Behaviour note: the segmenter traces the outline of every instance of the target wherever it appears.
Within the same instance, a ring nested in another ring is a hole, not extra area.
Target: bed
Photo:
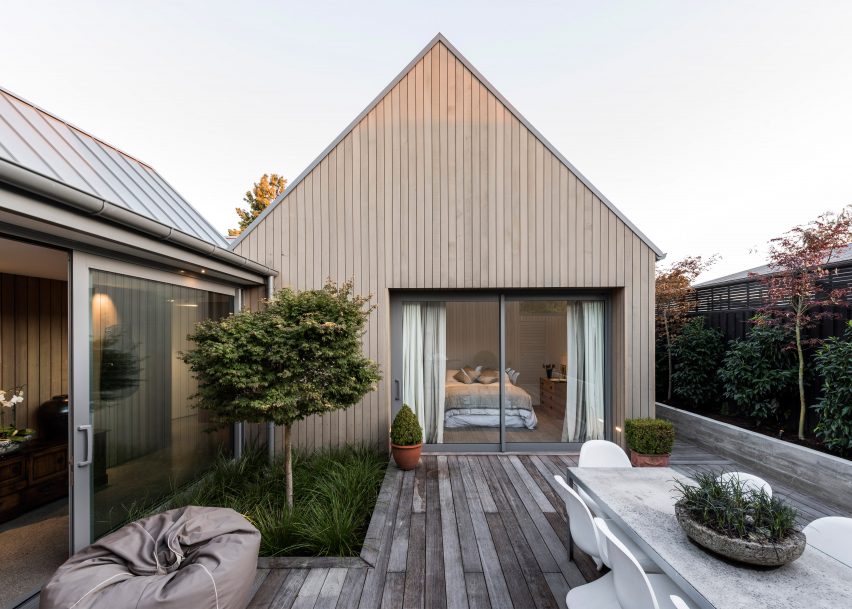
[[[454,370],[450,370],[446,375],[444,414],[444,429],[455,429],[473,427],[500,427],[499,383],[483,384],[476,382],[469,384],[460,382],[453,378]],[[505,385],[507,405],[505,412],[505,427],[510,428],[518,428],[535,429],[537,425],[537,418],[532,406],[531,394],[518,386],[506,381]]]

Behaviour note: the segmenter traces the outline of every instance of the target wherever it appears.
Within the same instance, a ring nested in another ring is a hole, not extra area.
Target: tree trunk
[[[284,425],[284,448],[285,456],[284,461],[285,469],[286,491],[286,496],[288,508],[292,509],[294,504],[293,495],[293,483],[292,460],[291,431],[291,424]]]
[[[800,409],[798,431],[798,436],[800,440],[804,440],[804,433],[806,413],[806,405],[804,385],[804,358],[801,340],[801,324],[798,319],[796,322],[795,331],[798,360],[798,378],[800,405]]]
[[[666,344],[668,367],[667,399],[667,403],[671,404],[672,398],[672,383],[673,367],[671,351],[671,339],[667,316],[664,311],[663,317],[666,339]]]

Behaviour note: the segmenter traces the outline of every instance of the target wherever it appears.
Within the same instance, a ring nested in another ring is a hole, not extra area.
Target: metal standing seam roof
[[[0,87],[0,160],[8,161],[28,170],[63,183],[214,245],[227,249],[227,242],[212,225],[151,167],[12,93]]]
[[[533,135],[617,216],[647,246],[654,252],[658,261],[664,259],[666,254],[656,245],[634,224],[601,192],[500,93],[456,48],[439,32],[414,58],[320,154],[304,171],[288,184],[287,188],[260,213],[257,218],[230,243],[230,249],[234,250],[245,237],[258,227],[266,216],[295,190],[295,186],[303,180],[354,128],[413,68],[436,44],[441,43],[530,131]]]

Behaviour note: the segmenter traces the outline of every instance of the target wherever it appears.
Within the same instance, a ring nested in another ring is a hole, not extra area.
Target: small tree
[[[852,242],[852,205],[838,214],[825,213],[807,225],[795,227],[782,236],[771,240],[769,251],[769,274],[755,276],[765,287],[765,304],[758,310],[765,315],[757,319],[759,323],[779,324],[793,332],[794,342],[789,346],[796,349],[798,360],[798,382],[800,409],[798,427],[798,438],[804,439],[805,418],[807,410],[805,394],[805,365],[804,346],[821,343],[818,339],[807,339],[802,335],[820,320],[839,317],[834,307],[845,306],[846,289],[832,289],[825,284],[830,272],[826,267],[833,259],[837,252]]]
[[[199,324],[190,338],[195,342],[195,348],[181,355],[199,380],[198,406],[210,411],[220,423],[247,422],[270,422],[284,426],[284,439],[287,503],[292,508],[293,500],[291,427],[294,423],[313,414],[321,415],[353,405],[373,389],[380,378],[378,365],[363,355],[361,340],[370,313],[369,298],[354,295],[352,281],[338,286],[329,281],[323,289],[298,292],[288,289],[280,290],[264,309],[256,312],[244,311],[219,321],[209,320]]]
[[[852,450],[852,320],[847,325],[843,338],[834,336],[827,339],[816,354],[816,367],[822,381],[821,396],[816,406],[819,416],[819,422],[815,430],[816,434],[828,448],[848,455]]]
[[[694,290],[691,285],[700,274],[708,269],[715,261],[715,256],[705,260],[698,256],[685,258],[674,263],[668,269],[657,270],[655,289],[655,316],[658,335],[662,337],[662,342],[665,350],[667,363],[667,401],[671,402],[673,365],[672,358],[672,346],[674,339],[688,319],[690,313],[695,310],[697,305],[694,295]]]
[[[725,351],[725,347],[722,333],[714,328],[707,327],[703,317],[694,317],[686,323],[672,344],[671,350],[673,355],[674,370],[672,375],[674,395],[688,404],[697,407],[712,405],[717,401],[720,392],[717,374]]]
[[[251,190],[247,191],[243,199],[248,205],[248,209],[236,208],[235,210],[239,218],[239,227],[235,229],[228,229],[228,236],[236,237],[253,222],[255,218],[267,208],[287,187],[287,180],[277,174],[263,174],[259,182],[256,182]]]

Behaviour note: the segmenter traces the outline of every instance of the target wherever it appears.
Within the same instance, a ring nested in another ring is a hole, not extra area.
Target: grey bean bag
[[[121,609],[125,608],[148,609],[244,609],[248,603],[256,569],[261,534],[241,515],[231,509],[191,506],[169,511],[134,522],[103,538],[73,556],[61,566],[41,592],[40,609]]]

